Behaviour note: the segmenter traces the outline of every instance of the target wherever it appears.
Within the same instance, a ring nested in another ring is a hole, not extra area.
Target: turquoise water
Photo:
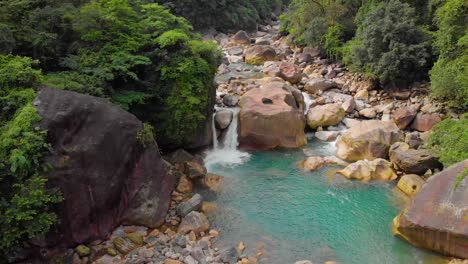
[[[296,164],[308,155],[330,155],[333,151],[333,145],[326,143],[313,142],[303,149],[276,151],[260,151],[250,152],[251,158],[242,164],[234,167],[225,167],[214,164],[208,166],[208,171],[226,176],[223,188],[219,193],[204,193],[205,199],[217,203],[217,210],[209,215],[213,228],[221,231],[217,246],[235,245],[241,241],[246,242],[248,255],[262,252],[263,256],[259,258],[260,263],[279,264],[293,263],[298,260],[308,259],[315,263],[322,263],[326,261],[336,261],[340,263],[377,263],[381,264],[408,263],[432,263],[435,257],[429,253],[414,247],[399,239],[392,236],[390,224],[401,208],[403,198],[393,191],[394,185],[386,183],[365,183],[347,180],[333,174],[334,167],[330,167],[311,173],[302,172]]]

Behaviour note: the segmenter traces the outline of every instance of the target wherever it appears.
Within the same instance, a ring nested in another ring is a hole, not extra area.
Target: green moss
[[[145,148],[150,146],[153,143],[155,143],[154,132],[154,128],[149,124],[144,122],[143,127],[137,134],[137,139],[141,145],[143,145]]]
[[[143,236],[135,232],[131,233],[126,233],[125,236],[126,238],[135,244],[140,246],[144,244]]]

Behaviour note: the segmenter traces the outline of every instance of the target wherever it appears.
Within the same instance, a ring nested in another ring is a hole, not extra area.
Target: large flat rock
[[[399,216],[394,219],[393,224],[394,233],[417,246],[432,250],[443,254],[463,258],[468,258],[468,176],[461,181],[457,188],[455,188],[455,183],[460,174],[464,171],[468,169],[468,159],[462,162],[452,166],[437,174],[431,177],[416,195],[411,203]]]

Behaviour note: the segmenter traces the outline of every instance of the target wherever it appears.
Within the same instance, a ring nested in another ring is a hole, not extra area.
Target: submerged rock
[[[151,142],[145,146],[138,141],[137,136],[144,126],[136,117],[103,99],[68,91],[45,88],[39,91],[34,104],[42,120],[39,125],[48,131],[48,140],[53,150],[47,161],[53,168],[47,175],[49,188],[59,188],[64,198],[58,210],[59,220],[55,234],[50,234],[49,241],[66,246],[71,246],[105,238],[119,225],[123,223],[155,227],[163,220],[169,206],[170,196],[175,184],[175,179],[167,174],[156,142]]]
[[[427,182],[416,195],[408,207],[397,217],[393,220],[393,230],[394,234],[399,236],[417,246],[438,252],[442,254],[463,258],[468,258],[468,194],[467,190],[468,186],[468,176],[460,181],[457,188],[454,187],[461,173],[465,173],[468,168],[468,159],[448,168],[441,172],[429,178]]]
[[[318,169],[324,166],[329,164],[336,165],[346,166],[349,164],[348,163],[337,158],[333,156],[329,156],[331,157],[310,157],[304,160],[299,163],[299,167],[303,169],[305,171],[313,171]]]
[[[241,148],[256,149],[272,149],[278,147],[293,148],[305,145],[307,141],[304,131],[305,125],[305,119],[303,113],[303,109],[300,104],[296,99],[294,91],[284,82],[272,80],[263,85],[259,88],[253,89],[243,95],[240,102],[241,109],[239,115],[239,121],[240,131],[239,140]],[[298,94],[302,99],[302,94]]]
[[[392,122],[388,122],[376,120],[368,120],[353,124],[338,140],[336,145],[337,147],[337,157],[349,161],[356,161],[364,159],[372,160],[378,158],[388,158],[388,150],[392,144],[400,140],[400,131],[396,125]]]
[[[379,180],[387,181],[396,180],[397,176],[393,169],[391,163],[381,158],[370,161],[368,160],[361,160],[357,162],[351,164],[342,170],[336,172],[350,179],[356,179],[364,181]]]

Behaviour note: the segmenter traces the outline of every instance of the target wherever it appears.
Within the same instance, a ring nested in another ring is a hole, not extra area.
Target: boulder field
[[[48,131],[48,140],[52,148],[52,153],[47,157],[47,161],[53,168],[47,176],[49,188],[60,190],[64,198],[58,209],[59,221],[56,231],[49,235],[48,239],[51,243],[69,247],[99,239],[105,239],[119,224],[138,225],[155,227],[163,221],[169,206],[170,196],[175,184],[175,179],[166,173],[158,147],[154,140],[144,145],[138,140],[139,133],[143,128],[143,123],[131,114],[103,99],[68,91],[43,88],[33,103],[42,119],[40,126]]]
[[[442,254],[464,258],[468,258],[468,177],[466,177],[458,183],[457,188],[455,185],[461,174],[466,173],[468,169],[468,159],[462,162],[454,165],[431,177],[418,193],[414,197],[409,206],[398,216],[393,220],[393,230],[394,234],[399,236],[417,246],[438,252]]]

